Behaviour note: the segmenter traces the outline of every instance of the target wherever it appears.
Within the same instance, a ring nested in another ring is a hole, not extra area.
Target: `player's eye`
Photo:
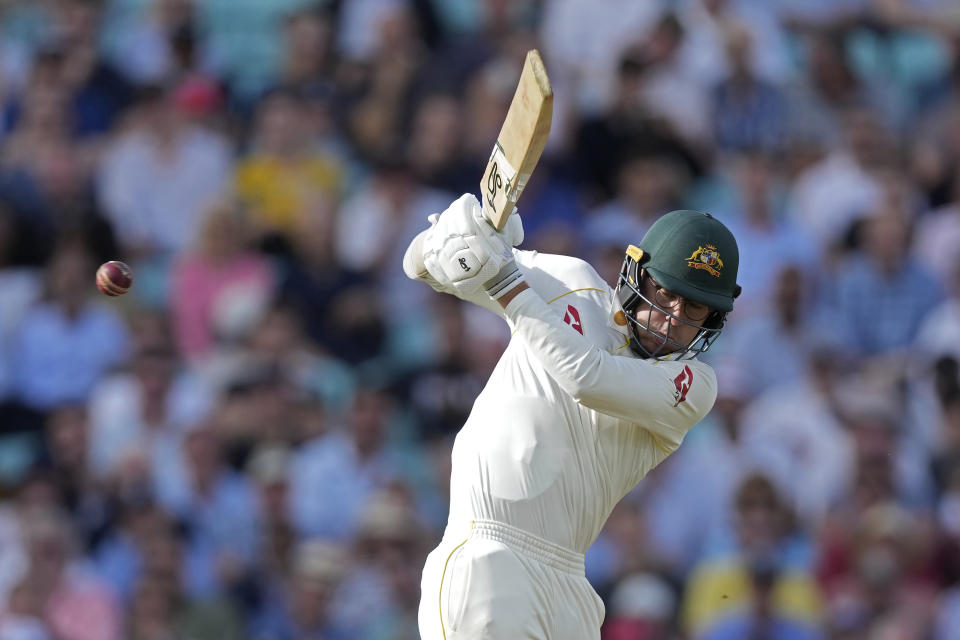
[[[709,307],[701,303],[686,301],[684,307],[687,317],[695,321],[700,321],[705,319],[709,312]]]
[[[667,308],[671,308],[675,306],[680,298],[679,296],[659,286],[655,291],[655,299],[658,305]]]
[[[698,322],[704,320],[709,313],[709,307],[703,303],[692,302],[682,298],[678,295],[662,287],[658,286],[656,282],[651,280],[654,287],[654,299],[657,305],[665,309],[670,310],[674,309],[677,305],[679,301],[683,300],[683,314],[690,320]]]

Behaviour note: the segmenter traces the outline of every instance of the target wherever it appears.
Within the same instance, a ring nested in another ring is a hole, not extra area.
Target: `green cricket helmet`
[[[721,332],[725,319],[741,289],[736,282],[739,258],[736,240],[727,227],[709,214],[692,210],[676,210],[664,215],[654,222],[638,246],[630,245],[627,250],[617,285],[616,292],[630,331],[630,346],[637,355],[646,358],[680,358],[693,357],[708,350]],[[695,338],[686,345],[671,339],[669,327],[665,336],[650,328],[654,308],[665,315],[678,323],[699,328]],[[688,319],[683,319],[672,312],[675,302],[668,304],[668,299],[677,297],[685,299]],[[644,347],[638,338],[642,331],[656,337],[659,346],[652,351]],[[695,308],[704,315],[693,320],[689,309]]]

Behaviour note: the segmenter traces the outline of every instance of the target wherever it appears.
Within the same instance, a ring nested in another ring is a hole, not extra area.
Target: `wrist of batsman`
[[[524,282],[523,275],[516,264],[515,260],[511,259],[504,264],[494,277],[487,281],[483,285],[484,289],[491,298],[497,300],[519,285]]]

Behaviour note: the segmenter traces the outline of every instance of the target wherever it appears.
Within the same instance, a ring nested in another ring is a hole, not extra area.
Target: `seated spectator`
[[[644,65],[643,82],[641,93],[643,104],[655,117],[683,138],[694,148],[702,153],[711,139],[709,89],[717,80],[702,78],[686,54],[691,44],[690,37],[692,33],[677,15],[667,11],[661,15],[650,35],[646,38],[639,40],[639,56]]]
[[[187,586],[189,594],[197,596],[211,596],[223,593],[234,587],[245,578],[247,570],[252,566],[257,545],[258,532],[256,527],[255,496],[249,478],[226,465],[224,450],[217,435],[211,427],[204,425],[189,432],[183,440],[183,450],[188,484],[184,487],[157,487],[157,499],[165,509],[187,525],[189,532],[187,541],[189,551],[199,554],[195,572],[186,576],[190,581]]]
[[[841,387],[845,371],[837,350],[833,346],[820,343],[813,348],[809,360],[809,376],[795,378],[794,382],[774,386],[751,401],[743,410],[740,427],[740,439],[751,458],[776,478],[782,487],[790,487],[793,494],[789,497],[793,507],[806,522],[819,523],[848,483],[854,456],[854,442],[845,428],[840,411],[843,397]]]
[[[346,640],[358,637],[353,631],[339,627],[332,620],[332,601],[333,595],[349,569],[347,550],[335,544],[317,539],[307,539],[299,544],[291,555],[286,573],[287,577],[282,596],[276,601],[267,604],[252,623],[251,636],[263,640]]]
[[[333,16],[328,12],[316,7],[306,6],[288,14],[285,19],[283,44],[284,48],[283,57],[277,84],[283,87],[296,87],[305,90],[307,94],[317,97],[328,97],[335,88],[333,75],[336,60],[333,49],[335,30]]]
[[[607,598],[619,579],[633,572],[659,568],[661,561],[650,541],[648,530],[649,524],[635,495],[617,503],[593,545],[585,553],[585,568],[586,576],[593,587],[602,598]]]
[[[131,81],[139,86],[160,83],[167,79],[181,77],[193,70],[196,45],[192,22],[194,17],[192,5],[181,0],[160,0],[153,4],[132,6],[126,12],[110,11],[107,29],[110,36],[102,46],[111,63]]]
[[[734,502],[736,535],[726,548],[703,560],[690,577],[682,606],[684,625],[693,638],[750,638],[752,633],[769,632],[775,638],[794,639],[821,638],[817,631],[821,624],[821,596],[813,575],[811,545],[797,525],[794,515],[771,480],[762,474],[751,474],[742,480]]]
[[[911,490],[911,485],[923,480],[929,481],[929,470],[923,457],[913,457],[909,447],[896,443],[905,441],[897,429],[898,422],[882,404],[866,412],[866,406],[850,413],[846,423],[854,444],[851,479],[844,486],[829,514],[820,525],[818,530],[820,554],[818,561],[819,579],[828,593],[832,593],[858,570],[856,564],[861,542],[858,532],[870,513],[881,513],[886,506],[896,511],[897,521],[906,519],[918,528],[910,534],[915,546],[911,572],[925,580],[929,571],[930,546],[933,538],[931,528],[934,515],[930,507],[931,499],[927,494],[917,498],[918,489]],[[926,493],[932,488],[925,485]]]
[[[482,389],[489,371],[480,368],[482,362],[478,361],[475,336],[469,332],[463,306],[451,296],[432,300],[435,342],[430,361],[421,367],[405,374],[399,382],[405,402],[414,414],[420,431],[420,438],[427,439],[455,435],[465,423],[476,397]]]
[[[788,212],[793,222],[815,240],[825,254],[831,255],[842,243],[851,226],[881,203],[883,195],[883,175],[891,157],[889,133],[882,128],[875,115],[868,109],[847,109],[843,114],[843,136],[834,131],[817,135],[818,140],[842,140],[842,144],[835,148],[827,148],[827,155],[803,170],[792,182],[788,204]],[[804,113],[802,117],[791,118],[792,123],[809,120],[810,113]]]
[[[63,513],[55,509],[36,509],[24,513],[23,528],[29,559],[29,588],[36,588],[38,593],[43,594],[43,617],[53,636],[63,640],[120,640],[122,636],[122,609],[112,589],[92,572],[79,552],[71,523]]]
[[[392,409],[391,399],[385,392],[372,388],[360,388],[355,395],[343,427],[333,429],[300,447],[291,464],[291,504],[295,524],[300,535],[346,540],[355,535],[365,509],[377,489],[383,488],[400,476],[402,469],[402,454],[389,440],[388,427]]]
[[[148,88],[141,91],[139,102],[131,114],[130,126],[114,139],[103,156],[98,171],[98,196],[107,216],[112,223],[121,244],[133,258],[153,258],[165,260],[187,249],[202,227],[204,218],[211,206],[227,190],[232,163],[231,149],[221,135],[186,118],[185,105],[176,103],[172,93],[160,88]]]
[[[180,353],[192,361],[208,353],[221,337],[225,339],[248,329],[262,311],[273,290],[274,277],[267,259],[246,248],[248,227],[238,211],[228,204],[221,203],[208,212],[194,249],[184,255],[174,267],[171,279],[171,298],[173,330]],[[217,335],[217,322],[221,322],[221,330],[229,335]]]
[[[924,319],[943,299],[941,287],[937,279],[908,252],[910,227],[904,212],[890,207],[878,209],[863,222],[863,249],[852,257],[839,273],[835,288],[835,298],[826,303],[835,306],[845,343],[864,356],[879,356],[909,347]]]
[[[135,595],[138,583],[144,575],[145,566],[150,562],[146,556],[151,537],[171,526],[170,519],[148,495],[126,495],[120,494],[114,510],[111,526],[93,550],[91,556],[99,576],[109,583],[122,602],[129,608]]]
[[[739,322],[732,323],[717,356],[719,363],[725,363],[728,368],[736,368],[752,394],[760,394],[781,385],[793,385],[801,383],[810,376],[810,351],[823,348],[823,343],[832,339],[830,327],[820,320],[820,315],[814,306],[814,289],[809,272],[795,264],[784,264],[777,269],[771,268],[773,280],[764,295],[754,300],[763,300],[762,306],[743,316],[738,315]],[[754,357],[757,345],[774,343],[778,347],[761,358]]]
[[[94,265],[86,248],[74,240],[64,239],[47,266],[45,296],[28,310],[21,320],[13,354],[14,389],[18,399],[31,409],[43,412],[65,403],[86,401],[100,377],[126,360],[130,337],[124,322],[112,308],[92,300]]]
[[[610,604],[601,634],[602,640],[670,640],[675,637],[672,632],[677,606],[677,597],[671,584],[663,578],[654,573],[636,572],[623,577],[615,586],[610,599]]]
[[[363,273],[376,279],[378,296],[392,309],[389,318],[398,318],[403,314],[415,314],[431,293],[407,278],[394,266],[401,263],[409,240],[423,229],[426,217],[432,213],[443,212],[454,197],[449,194],[426,187],[418,181],[405,161],[394,157],[378,157],[373,163],[373,174],[338,210],[334,231],[335,254],[339,263],[349,270]]]
[[[169,342],[143,346],[133,358],[129,371],[103,378],[94,390],[90,400],[90,469],[98,477],[108,476],[125,455],[135,450],[147,453],[153,461],[154,471],[161,475],[170,475],[178,466],[179,455],[175,451],[184,432],[202,421],[212,409],[211,392],[202,379],[183,368]]]
[[[77,531],[77,536],[84,548],[90,548],[110,523],[113,514],[109,504],[110,497],[101,481],[93,472],[89,460],[90,425],[87,407],[81,404],[65,404],[50,412],[44,426],[44,454],[40,473],[44,473],[62,498],[62,504],[73,520]]]
[[[239,468],[246,464],[249,452],[260,442],[301,443],[306,436],[303,432],[310,431],[311,421],[305,419],[304,414],[311,410],[316,411],[316,421],[320,426],[316,433],[326,432],[326,415],[319,403],[311,396],[305,393],[286,378],[284,372],[268,368],[249,367],[237,370],[222,390],[220,401],[210,422],[215,430],[223,450],[230,453],[231,464]]]
[[[713,119],[713,135],[717,147],[724,152],[758,149],[770,152],[782,150],[786,142],[787,108],[786,98],[779,86],[762,78],[757,74],[751,59],[754,54],[754,40],[749,30],[739,23],[734,23],[725,30],[724,47],[730,73],[712,88],[711,96]]]
[[[78,134],[84,136],[103,134],[109,131],[131,100],[133,87],[100,52],[100,29],[104,26],[105,8],[101,5],[78,0],[69,0],[54,6],[50,18],[54,39],[49,46],[62,55],[60,79],[71,92],[72,114]]]
[[[353,568],[349,575],[345,577],[334,597],[332,618],[339,626],[356,630],[358,636],[370,640],[388,640],[407,637],[399,630],[416,628],[419,600],[419,588],[422,568],[414,559],[424,555],[424,529],[415,510],[411,494],[404,485],[396,484],[377,492],[369,501],[362,514],[353,547]]]
[[[183,585],[188,582],[191,562],[197,554],[185,548],[183,536],[168,523],[151,530],[145,540],[143,573],[138,579],[135,587],[128,620],[128,632],[148,640],[156,639],[149,632],[168,632],[172,638],[189,638],[199,640],[245,640],[243,617],[236,605],[228,599],[213,595],[202,596],[192,593]]]
[[[52,241],[58,234],[75,231],[84,234],[101,259],[117,255],[112,230],[97,210],[92,180],[97,148],[95,144],[74,139],[69,113],[68,94],[63,85],[35,80],[23,94],[16,124],[0,151],[0,193],[16,213],[18,225],[18,240],[16,251],[21,260],[33,263],[46,259],[52,250]],[[41,70],[35,70],[36,75],[43,76]]]
[[[643,59],[634,52],[626,51],[618,61],[614,97],[611,108],[578,121],[575,142],[577,175],[585,183],[589,200],[594,202],[616,196],[621,190],[618,184],[620,167],[633,156],[659,160],[660,168],[669,167],[671,172],[663,172],[662,178],[670,181],[664,185],[651,185],[671,192],[669,197],[678,197],[677,191],[683,184],[681,179],[688,176],[699,177],[705,168],[697,150],[647,107],[643,100],[643,91],[647,67]]]
[[[829,599],[828,616],[830,630],[834,633],[863,633],[869,637],[929,638],[937,602],[934,582],[929,570],[929,550],[924,523],[915,519],[907,512],[891,502],[880,502],[866,509],[853,530],[848,572],[832,580],[826,591]]]
[[[437,93],[426,97],[417,103],[411,131],[404,153],[417,179],[425,185],[451,193],[462,193],[475,191],[478,173],[482,173],[484,167],[478,167],[465,157],[463,145],[464,107],[456,95]]]
[[[332,198],[326,197],[314,201],[304,225],[298,234],[291,239],[289,251],[281,260],[279,288],[282,296],[297,313],[307,336],[318,347],[331,355],[354,362],[361,360],[369,353],[379,353],[383,348],[382,310],[379,301],[371,299],[365,304],[350,310],[344,309],[346,296],[357,290],[370,292],[374,284],[373,277],[345,267],[336,254],[337,201]],[[353,318],[345,324],[341,319],[342,315],[353,312]]]
[[[726,37],[732,29],[744,30],[756,44],[750,52],[750,64],[759,76],[774,82],[782,81],[791,69],[790,53],[785,30],[771,7],[754,8],[732,2],[715,2],[711,0],[692,0],[681,5],[678,13],[682,26],[686,33],[682,55],[684,63],[697,78],[706,85],[711,85],[729,74],[729,62],[724,53]]]
[[[615,195],[612,199],[591,211],[587,215],[582,232],[585,242],[589,245],[605,244],[615,240],[618,245],[626,238],[642,238],[651,224],[664,213],[679,207],[679,193],[682,186],[683,175],[678,166],[667,158],[640,153],[629,152],[616,169]]]
[[[317,149],[305,101],[293,91],[277,90],[263,98],[257,108],[250,152],[239,162],[234,176],[236,191],[242,203],[251,212],[253,224],[259,236],[277,235],[289,240],[296,237],[303,228],[312,200],[324,197],[338,197],[343,187],[344,169],[338,159]]]
[[[722,172],[730,174],[729,180],[733,193],[733,201],[726,205],[708,204],[709,210],[725,221],[738,241],[740,268],[737,281],[743,288],[743,293],[736,301],[736,319],[741,320],[746,316],[763,311],[768,301],[775,296],[774,289],[776,276],[789,264],[803,270],[803,277],[812,285],[817,284],[821,275],[821,247],[800,225],[784,216],[782,208],[782,192],[783,168],[774,155],[760,152],[745,151],[726,160]],[[805,302],[807,306],[815,302],[811,294]]]
[[[355,372],[342,361],[326,353],[308,338],[304,321],[291,302],[281,299],[272,303],[249,333],[237,344],[223,345],[200,365],[200,373],[217,389],[225,389],[237,378],[249,371],[268,371],[284,381],[292,393],[303,398],[312,397],[332,411],[339,411],[347,406],[355,384]]]

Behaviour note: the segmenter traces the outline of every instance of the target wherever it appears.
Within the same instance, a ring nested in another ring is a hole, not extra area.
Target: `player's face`
[[[644,278],[644,296],[656,305],[643,303],[636,309],[636,319],[643,325],[647,325],[650,331],[637,331],[637,337],[643,347],[652,353],[668,353],[686,347],[696,336],[711,311],[708,306],[687,300],[663,287],[647,274]]]

